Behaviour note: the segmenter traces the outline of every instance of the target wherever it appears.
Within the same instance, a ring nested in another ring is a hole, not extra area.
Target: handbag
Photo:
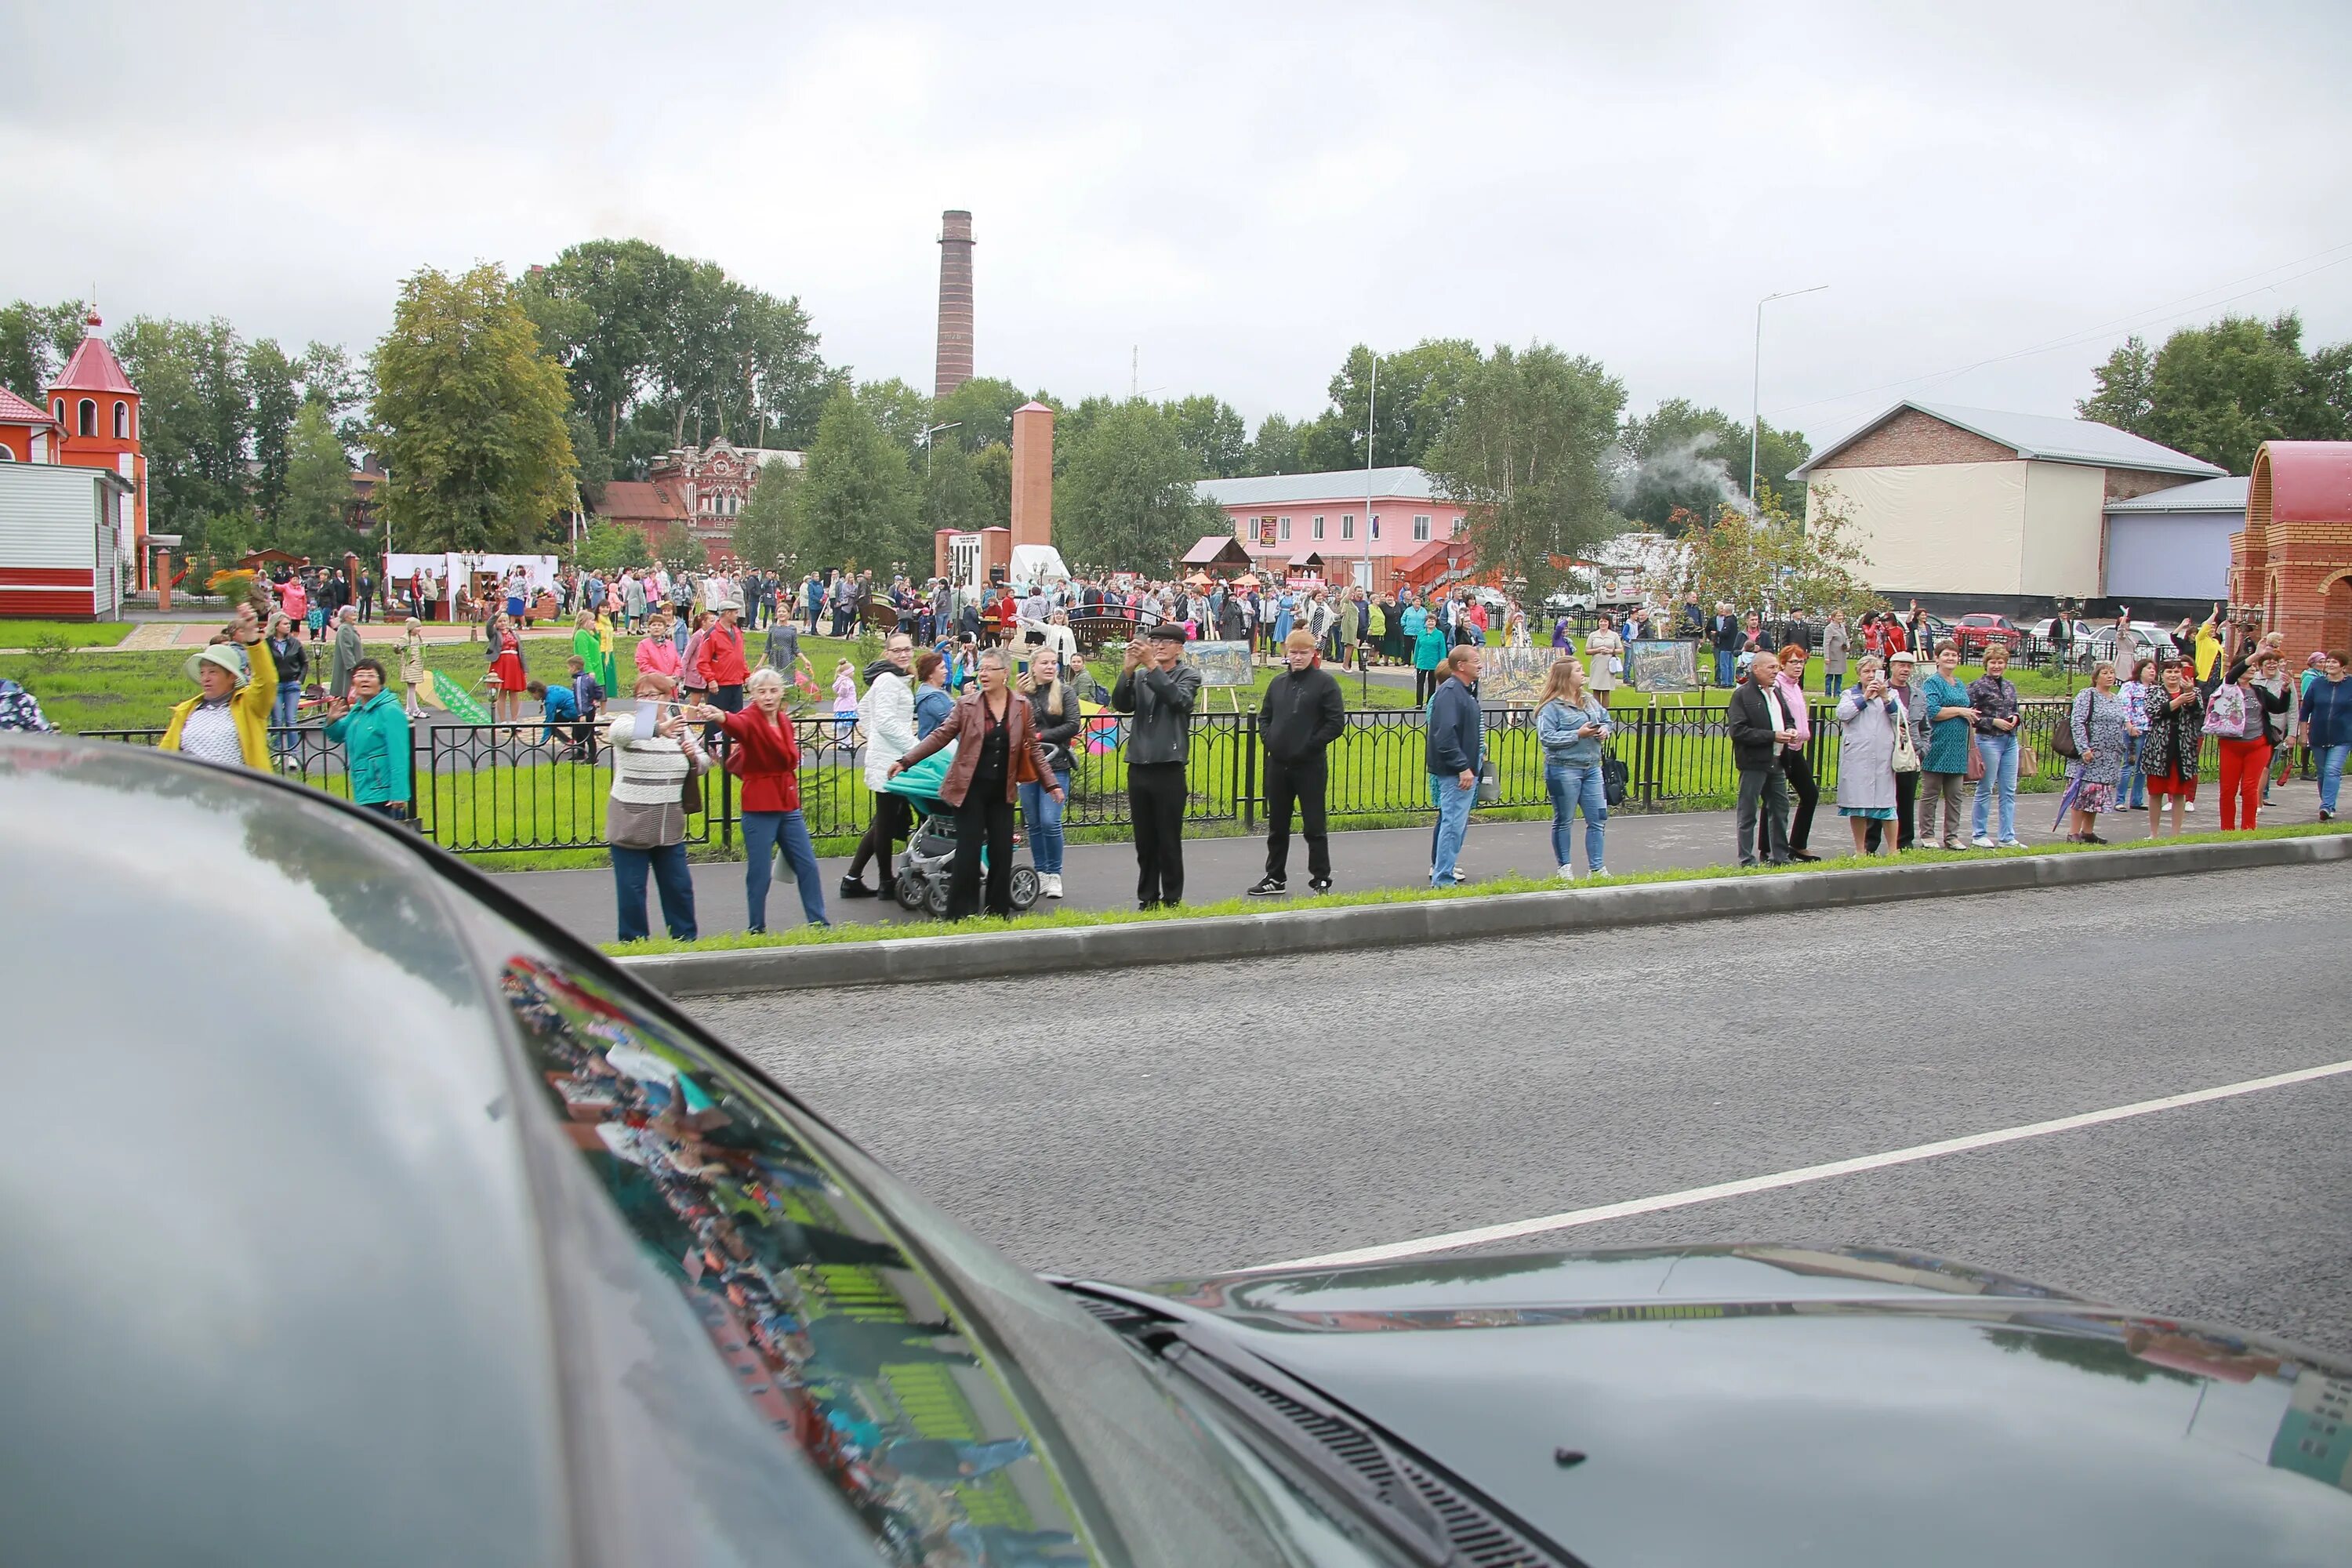
[[[1479,805],[1493,805],[1498,803],[1500,798],[1499,783],[1494,763],[1490,759],[1482,759],[1475,792],[1475,799]]]
[[[1963,721],[1969,724],[1965,776],[1968,782],[1974,783],[1980,782],[1985,774],[1985,766],[1982,755],[1978,744],[1973,721]]]
[[[2070,707],[2067,718],[2054,728],[2052,738],[2052,749],[2055,754],[2072,761],[2079,759],[2079,751],[2073,732],[2072,719],[2073,710]],[[2086,711],[2084,728],[2088,729],[2089,718]]]
[[[1612,752],[1605,752],[1601,766],[1604,798],[1605,805],[1612,809],[1621,806],[1629,795],[1630,773],[1627,765]]]
[[[2203,733],[2221,738],[2244,739],[2247,700],[2243,690],[2238,685],[2226,683],[2216,688],[2210,697],[2202,727]]]
[[[1920,769],[1920,759],[1906,710],[1898,704],[1896,716],[1893,718],[1893,746],[1890,760],[1891,772],[1898,774],[1917,773]]]

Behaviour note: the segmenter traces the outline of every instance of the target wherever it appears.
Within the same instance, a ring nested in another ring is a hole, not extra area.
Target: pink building
[[[1195,489],[1224,510],[1238,538],[1262,573],[1310,574],[1339,585],[1362,584],[1385,595],[1398,579],[1415,583],[1447,552],[1441,546],[1456,537],[1465,508],[1436,496],[1428,473],[1413,466],[1330,472],[1203,480]]]

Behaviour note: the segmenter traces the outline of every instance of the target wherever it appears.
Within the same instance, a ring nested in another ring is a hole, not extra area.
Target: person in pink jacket
[[[635,646],[635,667],[638,673],[658,673],[677,681],[683,672],[683,658],[673,638],[673,622],[666,612],[656,612],[646,622],[646,636]]]
[[[1812,731],[1804,683],[1809,650],[1792,642],[1780,649],[1780,673],[1775,683],[1797,729],[1797,745],[1782,749],[1777,761],[1796,803],[1788,835],[1788,848],[1792,860],[1815,861],[1821,858],[1808,849],[1809,835],[1821,794],[1806,748]]]

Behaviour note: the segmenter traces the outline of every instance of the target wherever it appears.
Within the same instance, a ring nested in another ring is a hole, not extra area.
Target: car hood
[[[2345,1564],[2352,1546],[2352,1365],[2212,1329],[2122,1311],[1967,1265],[1892,1250],[1759,1247],[1476,1257],[1166,1282],[1153,1293],[1234,1329],[1248,1349],[1416,1447],[1590,1564],[2109,1562]]]

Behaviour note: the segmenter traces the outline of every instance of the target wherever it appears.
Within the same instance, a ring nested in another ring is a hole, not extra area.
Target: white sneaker
[[[1558,868],[1557,876],[1560,880],[1572,881],[1577,879],[1573,865],[1562,865]]]
[[[1052,899],[1059,899],[1063,897],[1063,879],[1061,874],[1041,874],[1044,896]]]
[[[2008,848],[2012,847],[2027,847],[2024,842],[2014,837],[2011,837],[2000,841],[1999,847]]]
[[[2197,809],[2197,804],[2192,798],[2183,801],[2183,809],[2186,813],[2194,814]]]
[[[1979,833],[1970,841],[1971,847],[1979,849],[1991,849],[1998,847],[1989,836]]]

